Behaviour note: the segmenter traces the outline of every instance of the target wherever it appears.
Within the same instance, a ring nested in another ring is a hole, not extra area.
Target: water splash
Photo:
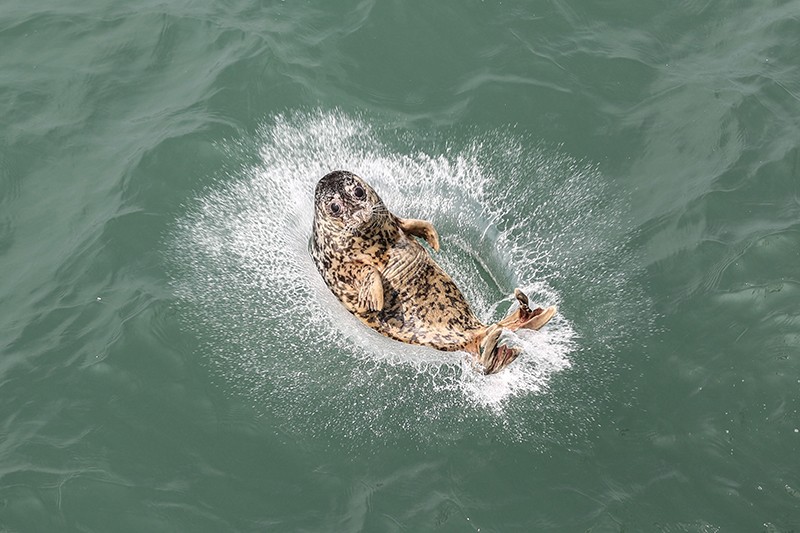
[[[169,255],[186,322],[204,342],[212,368],[228,387],[277,420],[288,431],[340,437],[342,442],[391,441],[411,437],[414,442],[469,435],[524,441],[564,438],[591,419],[593,398],[575,397],[575,387],[561,387],[566,397],[554,399],[547,392],[554,377],[573,366],[572,358],[590,346],[605,346],[618,336],[625,313],[633,317],[640,309],[616,310],[617,318],[605,317],[602,330],[589,322],[577,329],[569,313],[591,321],[592,311],[618,298],[618,291],[630,291],[625,264],[631,259],[619,250],[625,230],[620,203],[607,191],[598,171],[551,150],[525,144],[525,139],[500,132],[478,135],[460,147],[448,141],[428,141],[424,150],[415,146],[413,137],[344,113],[319,111],[277,116],[261,128],[252,140],[226,144],[232,160],[248,160],[248,153],[257,148],[261,163],[230,172],[192,202],[170,236]],[[511,305],[513,288],[520,285],[537,305],[560,305],[562,311],[543,331],[518,334],[525,353],[511,366],[495,376],[480,376],[473,371],[465,354],[445,353],[392,341],[363,326],[337,302],[316,271],[308,251],[313,211],[313,189],[319,178],[333,169],[348,169],[363,177],[377,190],[390,210],[401,216],[432,220],[440,235],[443,250],[435,258],[450,273],[482,320],[490,322],[503,317]],[[603,356],[577,373],[575,378],[603,382]],[[591,336],[591,343],[578,343],[579,336]]]

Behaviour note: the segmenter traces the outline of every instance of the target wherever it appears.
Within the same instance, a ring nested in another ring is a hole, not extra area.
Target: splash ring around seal
[[[397,132],[365,117],[335,111],[311,111],[277,116],[267,122],[250,140],[223,143],[232,161],[247,160],[246,151],[257,149],[261,161],[217,177],[215,184],[195,197],[169,234],[166,252],[183,322],[201,340],[202,356],[219,385],[276,420],[284,431],[320,436],[346,446],[375,441],[418,446],[445,438],[482,437],[532,443],[571,441],[585,431],[604,392],[602,382],[615,378],[615,348],[629,325],[647,312],[641,288],[631,280],[636,258],[621,246],[630,230],[624,225],[625,202],[611,192],[599,171],[560,153],[499,130],[470,136],[461,145],[439,140],[419,142],[410,132]],[[537,305],[558,305],[561,311],[543,330],[518,335],[525,352],[506,370],[490,377],[474,373],[467,356],[397,343],[371,331],[346,312],[323,283],[308,253],[315,183],[322,175],[336,168],[351,170],[369,182],[396,215],[430,220],[440,233],[442,251],[434,258],[453,277],[479,317],[487,323],[502,318],[512,304],[514,286],[520,286]],[[603,312],[619,296],[634,304],[616,306],[613,317]],[[602,316],[602,327],[592,322]]]

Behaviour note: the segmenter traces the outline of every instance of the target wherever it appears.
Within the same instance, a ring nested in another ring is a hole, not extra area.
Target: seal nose
[[[372,219],[373,211],[372,206],[367,206],[365,207],[361,207],[355,208],[358,210],[352,211],[353,218],[357,220],[360,224],[364,224],[368,222]]]

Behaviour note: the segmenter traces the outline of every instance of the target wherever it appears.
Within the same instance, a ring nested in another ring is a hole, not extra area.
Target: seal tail
[[[486,329],[478,340],[476,353],[474,354],[475,362],[479,364],[484,374],[493,374],[499,372],[513,362],[522,351],[519,347],[510,345],[501,340],[501,335],[504,330],[515,331],[521,329],[538,330],[550,320],[556,312],[556,307],[549,307],[545,309],[538,307],[530,309],[528,298],[518,287],[515,291],[515,296],[519,304],[519,308],[502,320]]]

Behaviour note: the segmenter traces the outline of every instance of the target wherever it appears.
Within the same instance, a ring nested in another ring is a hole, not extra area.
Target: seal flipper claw
[[[365,268],[365,273],[358,288],[358,297],[357,306],[359,312],[374,311],[379,311],[383,309],[384,303],[384,299],[383,282],[381,274],[373,267],[369,266]]]
[[[438,234],[432,224],[428,221],[417,219],[399,219],[399,226],[407,234],[426,240],[433,250],[438,252],[440,248]]]

